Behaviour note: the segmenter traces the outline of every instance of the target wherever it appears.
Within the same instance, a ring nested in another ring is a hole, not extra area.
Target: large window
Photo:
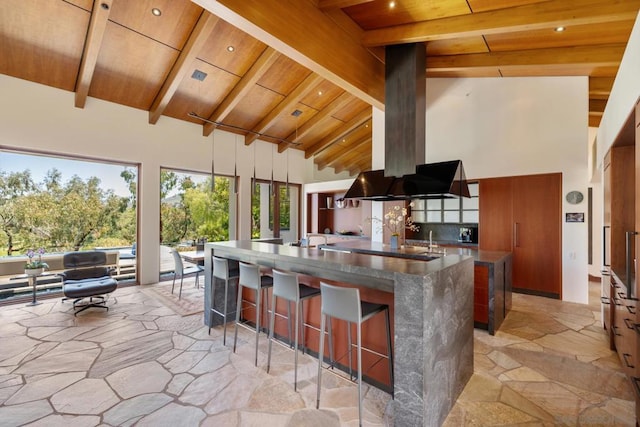
[[[161,169],[161,240],[163,244],[171,246],[199,241],[220,241],[229,240],[230,230],[230,207],[234,189],[232,179],[220,176],[215,176],[215,186],[211,181],[211,175],[190,172]]]
[[[300,202],[299,198],[300,186],[281,182],[259,182],[253,187],[252,204],[252,238],[282,238],[284,243],[298,241],[299,208]]]
[[[20,294],[19,287],[25,285],[20,281],[10,281],[11,277],[22,273],[25,255],[29,249],[42,249],[49,258],[65,252],[100,249],[116,251],[129,255],[136,238],[137,215],[136,210],[137,168],[132,165],[118,164],[5,151],[0,151],[0,240],[2,271],[0,279],[0,298]],[[117,264],[118,280],[135,279],[135,266]],[[61,288],[57,281],[47,288]],[[136,260],[127,259],[130,265]]]

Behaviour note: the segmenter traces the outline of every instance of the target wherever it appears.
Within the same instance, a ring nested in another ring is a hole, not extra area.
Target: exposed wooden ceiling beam
[[[210,116],[209,120],[215,122],[221,122],[237,105],[248,92],[252,89],[255,84],[268,70],[278,57],[279,53],[270,47],[267,47],[256,61]],[[210,123],[203,124],[203,135],[208,137],[217,125]]]
[[[348,171],[350,175],[354,175],[360,172],[366,171],[371,169],[371,160],[370,158],[368,159],[364,159],[361,161],[354,164],[350,167]]]
[[[323,120],[329,117],[334,113],[348,104],[353,99],[350,93],[344,92],[333,101],[307,121],[298,129],[286,138],[287,141],[298,142],[310,132],[321,124]],[[280,153],[286,150],[289,145],[285,142],[280,142],[278,145],[278,152]]]
[[[640,5],[640,0],[550,0],[521,6],[456,16],[366,31],[362,40],[364,46],[377,46],[478,36],[502,33],[536,30],[561,26],[592,24],[636,19]]]
[[[292,113],[291,109],[296,105],[305,94],[322,81],[321,77],[315,73],[311,73],[287,96],[268,114],[262,119],[258,125],[253,128],[254,133],[250,133],[245,136],[245,145],[249,145],[258,138],[258,134],[266,132],[278,119],[283,113]]]
[[[366,146],[371,143],[371,135],[368,135],[361,138],[345,147],[341,147],[341,151],[333,155],[324,157],[315,162],[320,170],[328,166],[333,168],[337,164],[343,164],[351,162],[363,154],[366,150]],[[363,146],[363,150],[359,148]]]
[[[352,163],[356,163],[362,160],[366,160],[370,161],[371,157],[371,138],[363,141],[360,147],[349,148],[347,152],[350,154],[338,160],[333,160],[326,165],[329,167],[333,167],[336,171],[338,173],[345,169],[347,169]]]
[[[345,37],[345,32],[339,27],[311,1],[284,2],[280,0],[191,0],[250,35],[273,47],[295,61],[371,105],[384,111],[384,65],[362,45],[349,37]]]
[[[95,69],[98,57],[101,47],[112,4],[112,0],[94,0],[92,12],[89,26],[83,52],[75,90],[75,106],[78,108],[84,108]]]
[[[210,35],[220,20],[219,18],[205,11],[203,11],[194,29],[186,43],[163,85],[151,106],[149,113],[149,124],[156,124],[160,117],[181,83],[190,70],[194,61]]]
[[[366,155],[360,154],[359,157],[350,159],[339,163],[340,164],[329,165],[329,167],[333,167],[335,173],[340,173],[346,170],[353,169],[354,165],[361,169],[361,165],[370,165],[371,159],[370,154]]]
[[[589,117],[588,121],[589,123],[589,127],[599,127],[603,114],[604,113],[596,112],[589,112]]]
[[[604,96],[609,96],[615,79],[615,77],[589,77],[589,96],[595,96],[599,95]]]
[[[612,66],[619,65],[625,49],[625,44],[611,44],[613,45],[583,46],[563,48],[536,49],[523,51],[503,52],[496,52],[477,54],[434,56],[427,58],[427,71],[452,71],[466,69],[479,68],[533,66],[579,64],[588,64],[594,68],[600,66]]]
[[[318,8],[322,10],[334,9],[339,8],[344,8],[356,5],[372,2],[374,0],[318,0]]]
[[[314,157],[315,163],[321,168],[329,166],[335,161],[340,161],[344,159],[349,159],[351,155],[356,151],[361,144],[371,140],[371,134],[360,136],[349,143],[337,143],[329,147]]]
[[[342,126],[332,132],[327,136],[312,146],[305,150],[305,158],[309,158],[317,153],[321,150],[335,142],[335,141],[345,137],[349,133],[362,124],[371,118],[372,113],[370,106],[361,111],[353,118]]]
[[[606,103],[607,105],[607,100],[595,99],[589,99],[589,113],[603,113],[605,109]]]

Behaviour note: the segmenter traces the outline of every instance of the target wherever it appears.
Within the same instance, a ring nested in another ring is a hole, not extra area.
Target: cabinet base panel
[[[479,329],[488,330],[488,323],[481,322],[477,321],[474,321],[474,328]]]
[[[530,295],[540,296],[555,299],[560,299],[560,295],[557,293],[549,292],[545,292],[541,291],[522,288],[513,287],[511,292],[513,292]]]

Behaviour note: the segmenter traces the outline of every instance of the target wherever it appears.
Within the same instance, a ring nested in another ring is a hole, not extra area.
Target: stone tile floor
[[[69,304],[55,298],[33,308],[20,304],[0,308],[0,426],[66,426],[357,426],[357,390],[354,384],[338,375],[324,374],[320,411],[315,409],[317,361],[306,355],[299,357],[298,392],[293,391],[293,351],[275,344],[270,375],[265,372],[267,340],[262,334],[257,368],[253,364],[253,333],[240,327],[238,354],[233,354],[229,340],[223,347],[220,327],[213,329],[210,337],[200,315],[181,316],[138,287],[120,288],[109,312],[90,310],[74,318]],[[475,333],[475,373],[446,420],[445,426],[529,425],[534,426],[571,425],[635,425],[632,390],[621,371],[617,355],[609,350],[600,323],[599,305],[577,305],[543,298],[514,294],[513,310],[495,337],[477,329]],[[364,425],[390,425],[390,395],[372,387],[365,387]]]

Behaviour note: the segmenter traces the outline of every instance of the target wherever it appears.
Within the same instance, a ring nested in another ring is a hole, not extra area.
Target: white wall
[[[578,190],[587,193],[588,101],[588,82],[586,77],[547,77],[543,78],[495,78],[427,79],[426,147],[425,162],[462,159],[467,178],[473,179],[506,176],[561,172],[563,177],[563,195],[572,190]],[[587,223],[564,223],[564,212],[587,212],[586,201],[577,206],[567,204],[563,199],[562,263],[563,267],[563,300],[588,303],[587,268]],[[384,167],[384,127],[379,122],[384,120],[384,113],[374,110],[374,169]],[[379,125],[382,132],[375,132]]]
[[[148,112],[90,98],[84,109],[75,108],[73,93],[6,76],[0,74],[0,148],[32,151],[140,164],[139,193],[140,222],[138,243],[140,267],[138,272],[140,284],[152,283],[158,281],[159,263],[159,191],[161,167],[174,168],[207,173],[211,171],[212,146],[215,138],[215,173],[233,176],[236,158],[240,179],[239,202],[239,238],[250,238],[250,185],[255,157],[257,178],[270,180],[273,167],[275,180],[285,181],[289,170],[289,182],[301,184],[310,177],[312,159],[305,160],[303,152],[293,149],[279,154],[272,144],[260,141],[246,147],[241,136],[223,131],[214,131],[215,136],[203,137],[201,126],[162,116],[156,125],[148,125]]]
[[[588,77],[545,77],[534,78],[431,79],[427,81],[427,137],[426,157],[428,162],[461,158],[468,178],[480,178],[562,172],[563,195],[572,190],[578,190],[586,195],[588,184]],[[588,303],[587,268],[587,223],[566,223],[563,216],[567,212],[587,212],[586,200],[577,206],[568,204],[563,198],[562,244],[563,300]]]

